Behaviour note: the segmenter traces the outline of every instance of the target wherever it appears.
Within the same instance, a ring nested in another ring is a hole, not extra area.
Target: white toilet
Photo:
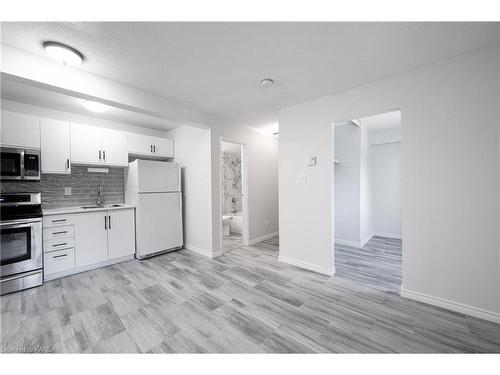
[[[225,236],[229,236],[231,232],[230,226],[232,221],[232,216],[227,216],[223,215],[222,217],[223,231],[223,235]]]

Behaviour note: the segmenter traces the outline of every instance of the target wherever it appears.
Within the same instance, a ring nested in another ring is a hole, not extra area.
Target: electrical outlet
[[[72,195],[72,188],[70,187],[65,187],[64,190],[64,195]]]

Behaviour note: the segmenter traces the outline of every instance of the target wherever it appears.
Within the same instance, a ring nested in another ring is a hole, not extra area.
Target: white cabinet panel
[[[75,268],[75,260],[74,249],[70,248],[72,249],[68,249],[44,253],[44,271],[45,275],[49,275],[61,272],[69,271]]]
[[[107,243],[107,230],[105,226],[106,214],[105,210],[99,212],[76,214],[74,215],[75,231],[76,265],[76,267],[81,267],[105,261],[108,259]]]
[[[172,157],[172,159],[174,154],[173,151],[173,140],[168,138],[155,138],[154,141],[153,147],[153,151],[154,155],[165,157]]]
[[[144,135],[132,133],[128,133],[128,153],[136,155],[146,155],[154,157],[164,157],[173,158],[174,155],[173,150],[173,140],[169,138],[164,138]]]
[[[119,166],[128,166],[128,156],[127,137],[127,133],[121,131],[106,129],[101,129],[102,133],[102,142],[103,158],[104,164],[108,165]]]
[[[135,252],[135,241],[134,210],[115,210],[107,212],[108,216],[108,255],[109,259],[117,258],[129,255],[133,255]]]
[[[30,148],[40,148],[40,122],[38,117],[9,111],[1,111],[0,142],[3,146],[21,147]]]
[[[101,129],[97,127],[73,123],[71,125],[71,159],[72,163],[89,164],[102,164],[101,135]]]
[[[71,172],[70,159],[70,123],[68,122],[42,118],[40,119],[41,133],[41,151],[42,173],[49,173],[70,174]]]
[[[133,133],[128,133],[127,138],[128,136],[128,153],[133,154],[143,155],[147,155],[152,154],[152,146],[151,137],[139,134]]]

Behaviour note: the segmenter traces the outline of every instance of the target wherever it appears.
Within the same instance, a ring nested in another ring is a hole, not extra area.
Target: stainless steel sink
[[[98,208],[102,208],[105,206],[91,205],[89,206],[81,206],[81,208],[86,209]]]

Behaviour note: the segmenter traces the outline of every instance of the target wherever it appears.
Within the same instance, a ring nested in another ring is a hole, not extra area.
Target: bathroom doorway
[[[221,241],[222,253],[234,250],[248,244],[248,223],[247,184],[245,146],[244,144],[224,139],[221,139],[220,146],[221,163],[220,165],[221,175],[220,179],[221,183]]]
[[[402,279],[402,237],[400,181],[401,177],[401,111],[392,111],[366,117],[336,122],[332,128],[334,157],[333,164],[333,188],[334,258],[336,275],[356,280],[375,288],[400,294]]]

